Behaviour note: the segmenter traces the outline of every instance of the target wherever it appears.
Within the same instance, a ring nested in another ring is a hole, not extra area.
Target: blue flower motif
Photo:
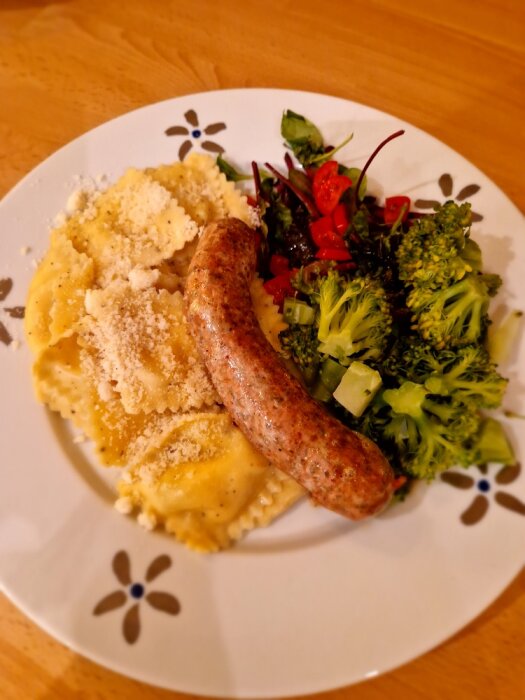
[[[479,522],[485,515],[489,508],[489,501],[487,495],[495,486],[494,500],[497,504],[520,515],[525,516],[525,504],[515,496],[496,487],[512,483],[518,478],[521,472],[521,464],[502,466],[497,472],[494,478],[494,483],[489,480],[487,474],[488,470],[485,464],[477,467],[482,478],[475,479],[466,473],[448,470],[441,475],[441,480],[454,487],[465,490],[475,488],[479,492],[464,512],[459,516],[464,525],[473,525]]]
[[[134,644],[138,639],[141,627],[139,613],[139,600],[144,599],[151,607],[171,615],[177,615],[181,609],[178,599],[170,593],[159,591],[147,591],[145,584],[133,580],[131,573],[131,566],[129,556],[126,551],[120,551],[115,554],[112,563],[113,571],[122,588],[114,591],[103,597],[97,604],[93,610],[93,615],[98,616],[119,608],[125,605],[131,597],[135,602],[128,609],[123,620],[122,630],[124,638],[129,644]],[[152,561],[147,570],[144,579],[146,583],[150,583],[171,566],[171,559],[166,555],[161,555]]]
[[[204,150],[215,153],[223,153],[225,149],[220,145],[212,141],[206,139],[201,141],[202,135],[212,135],[226,129],[226,124],[222,122],[213,123],[203,128],[199,127],[199,120],[196,111],[190,108],[184,115],[188,126],[181,125],[171,126],[164,131],[167,136],[178,136],[182,135],[192,137],[184,140],[179,149],[179,159],[182,161],[196,143]]]

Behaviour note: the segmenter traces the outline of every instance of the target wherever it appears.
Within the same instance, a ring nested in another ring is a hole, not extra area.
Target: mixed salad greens
[[[502,281],[499,276],[483,272],[481,249],[470,237],[470,204],[447,201],[431,214],[412,211],[408,196],[390,196],[383,205],[367,191],[366,170],[381,148],[404,132],[396,132],[379,144],[362,169],[346,167],[333,158],[340,147],[326,146],[318,128],[306,118],[289,110],[283,114],[280,131],[289,149],[284,156],[285,174],[267,163],[261,168],[254,162],[255,201],[262,219],[264,253],[261,271],[268,291],[282,310],[289,327],[279,335],[283,350],[290,365],[314,398],[325,404],[342,422],[372,438],[386,454],[397,474],[401,493],[413,479],[430,480],[446,468],[491,462],[514,463],[514,454],[499,422],[482,411],[500,407],[507,386],[487,348],[488,308]],[[218,165],[233,181],[245,178],[221,157]]]

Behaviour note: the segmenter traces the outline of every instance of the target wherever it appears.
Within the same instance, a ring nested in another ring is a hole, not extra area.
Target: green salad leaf
[[[226,177],[228,181],[238,182],[252,179],[253,175],[251,174],[245,174],[238,171],[219,154],[216,159],[216,163],[219,169]]]
[[[286,110],[283,114],[281,122],[281,134],[299,162],[304,166],[308,165],[318,156],[324,155],[325,149],[322,135],[318,128],[310,121],[303,116],[296,113],[291,110]]]

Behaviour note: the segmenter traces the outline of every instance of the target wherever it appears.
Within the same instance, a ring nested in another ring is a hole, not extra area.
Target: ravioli
[[[171,292],[153,287],[136,290],[127,281],[117,280],[102,290],[90,290],[86,297],[86,313],[80,326],[81,343],[92,348],[96,371],[104,382],[110,384],[119,396],[125,411],[132,414],[170,409],[174,411],[189,411],[212,405],[218,401],[218,397],[205,369],[199,358],[194,342],[188,332],[183,314],[183,299],[180,291]]]
[[[224,176],[210,157],[193,153],[183,162],[144,170],[130,169],[104,192],[76,198],[83,206],[51,234],[50,246],[31,283],[26,306],[25,328],[29,346],[34,354],[33,379],[37,398],[76,426],[93,442],[95,452],[102,466],[124,468],[118,484],[117,510],[135,514],[145,527],[162,527],[186,546],[204,553],[226,548],[251,529],[267,525],[304,494],[301,486],[267,462],[237,429],[221,404],[185,322],[182,295],[189,264],[200,233],[204,225],[226,216],[235,216],[250,224],[254,219],[245,197]],[[254,307],[262,329],[271,344],[277,348],[279,332],[286,324],[258,279],[252,286]]]
[[[213,414],[199,414],[188,416],[170,433],[151,447],[136,467],[132,467],[125,480],[120,481],[118,487],[121,499],[118,505],[123,510],[140,509],[151,524],[161,524],[179,540],[191,548],[200,551],[215,551],[227,547],[247,530],[264,525],[303,494],[303,489],[295,482],[273,468],[250,444],[225,412]],[[288,488],[283,488],[288,481]]]
[[[203,154],[192,153],[182,162],[146,170],[147,175],[168,190],[197,224],[203,226],[216,220],[226,217],[237,217],[249,225],[253,218],[245,197],[241,195],[232,182],[228,181],[223,173],[219,171],[218,167],[210,167],[210,157]]]
[[[49,250],[40,264],[31,282],[25,312],[25,330],[29,346],[35,355],[54,345],[62,338],[73,334],[77,324],[84,314],[84,301],[85,293],[94,284],[94,262],[85,254],[76,250],[68,238],[65,231],[59,229],[52,232]]]

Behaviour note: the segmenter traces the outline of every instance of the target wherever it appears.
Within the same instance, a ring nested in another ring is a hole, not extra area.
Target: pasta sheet
[[[37,397],[89,437],[102,465],[122,468],[115,507],[123,513],[134,513],[145,527],[161,526],[193,550],[209,552],[227,547],[248,530],[268,524],[304,494],[302,488],[259,455],[225,413],[187,327],[183,311],[183,291],[189,263],[203,226],[219,218],[232,215],[252,224],[253,216],[245,198],[220,172],[211,157],[193,153],[183,162],[142,170],[130,169],[108,190],[77,198],[83,206],[51,234],[50,246],[31,283],[26,307],[25,326],[29,345],[34,354],[33,377]],[[276,348],[283,319],[257,279],[252,286],[253,305],[269,342]]]

